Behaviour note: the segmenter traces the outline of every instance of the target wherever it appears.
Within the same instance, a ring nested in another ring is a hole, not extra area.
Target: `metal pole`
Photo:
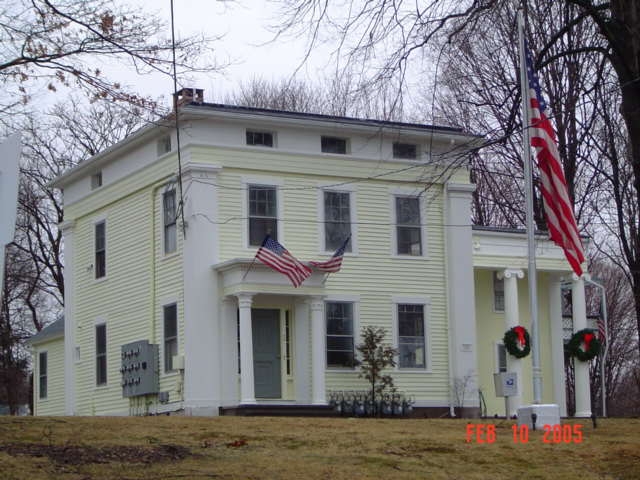
[[[533,381],[533,404],[540,404],[542,396],[542,377],[540,365],[539,338],[537,298],[537,277],[536,273],[534,225],[533,212],[533,183],[529,131],[530,120],[529,115],[529,90],[526,66],[524,28],[524,16],[521,9],[518,14],[519,47],[520,53],[520,71],[522,110],[523,158],[525,173],[526,226],[528,251],[528,275],[529,305],[531,324],[531,338]]]
[[[606,391],[605,364],[609,346],[608,327],[608,318],[606,296],[605,286],[592,280],[586,280],[586,282],[598,288],[601,292],[601,297],[602,313],[605,331],[605,345],[601,360],[600,368],[601,378],[602,402],[602,416],[606,417]]]

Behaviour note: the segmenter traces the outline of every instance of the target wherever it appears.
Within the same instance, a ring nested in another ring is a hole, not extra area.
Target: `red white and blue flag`
[[[311,274],[312,270],[293,256],[289,252],[285,247],[278,242],[267,235],[264,240],[260,248],[256,254],[256,258],[269,267],[287,276],[295,287],[299,287]]]
[[[537,155],[537,161],[540,172],[541,186],[544,208],[551,239],[564,250],[565,255],[574,272],[579,276],[583,274],[581,265],[585,259],[584,251],[574,215],[572,204],[568,194],[566,182],[553,128],[545,114],[546,104],[542,96],[539,81],[533,67],[533,62],[531,54],[525,43],[528,84],[528,99],[530,122],[530,136],[531,146],[535,148]]]
[[[308,262],[317,269],[329,273],[334,273],[338,272],[341,268],[345,250],[350,240],[351,236],[350,234],[340,247],[336,251],[331,258],[325,261],[321,262],[316,262],[314,261]]]

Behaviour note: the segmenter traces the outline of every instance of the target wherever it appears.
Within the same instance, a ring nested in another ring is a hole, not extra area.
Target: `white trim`
[[[107,261],[109,257],[108,246],[109,243],[107,239],[108,223],[108,219],[106,213],[104,216],[96,217],[93,221],[92,244],[91,248],[92,256],[92,262],[91,266],[93,282],[102,282],[108,279],[109,275],[109,269],[107,269]],[[96,263],[96,228],[100,223],[104,223],[104,253],[105,251],[104,265],[105,275],[100,277],[96,277],[97,266]]]
[[[419,305],[423,305],[423,323],[424,335],[425,357],[425,368],[400,368],[399,361],[394,370],[403,373],[432,373],[432,347],[430,323],[430,313],[431,301],[429,297],[417,296],[392,296],[392,339],[394,348],[398,349],[399,345],[398,310],[398,305],[402,304]]]
[[[357,345],[361,343],[362,337],[360,330],[360,295],[341,295],[329,295],[323,299],[324,306],[323,310],[325,326],[325,339],[328,334],[326,329],[327,315],[326,303],[348,303],[352,305],[352,311],[353,347],[354,359],[358,358]],[[327,363],[327,347],[325,341],[325,347],[324,364],[326,372],[337,373],[355,372],[356,367],[329,367]]]
[[[494,340],[493,344],[494,354],[494,373],[500,373],[500,365],[499,348],[500,346],[504,347],[504,344],[502,340]],[[506,364],[505,367],[505,371],[508,371],[508,364]]]
[[[242,132],[244,134],[240,140],[240,144],[247,148],[251,149],[255,149],[260,151],[267,150],[274,150],[278,148],[277,130],[272,129],[267,127],[263,127],[257,126],[255,127],[250,124],[246,124]],[[246,140],[246,134],[250,131],[256,133],[268,133],[272,135],[273,144],[272,146],[258,145],[249,145]]]
[[[94,389],[104,389],[109,387],[109,330],[106,319],[99,317],[94,320],[93,333],[92,337],[93,341],[93,373],[92,371],[93,382],[92,382]],[[106,363],[105,367],[106,381],[104,384],[97,384],[97,328],[103,324],[105,328],[105,353]]]
[[[390,232],[391,256],[398,259],[428,259],[429,257],[427,236],[428,232],[427,227],[427,218],[426,203],[424,200],[424,195],[421,195],[422,189],[417,187],[413,188],[407,187],[389,187],[390,199],[390,215],[392,227]],[[400,197],[417,198],[419,203],[421,243],[422,255],[416,255],[398,254],[397,249],[397,223],[396,198]]]
[[[326,249],[325,224],[324,196],[325,192],[332,192],[345,193],[349,194],[350,223],[351,239],[350,243],[351,247],[351,252],[345,252],[345,256],[358,256],[358,227],[356,194],[357,188],[353,185],[347,185],[331,186],[331,184],[318,184],[317,209],[319,222],[318,223],[318,253],[321,255],[332,255],[336,251]]]
[[[492,309],[493,313],[500,314],[505,314],[504,302],[505,304],[505,290],[504,285],[505,287],[504,277],[500,278],[499,271],[491,270],[491,275],[492,281],[491,285],[492,299]],[[502,292],[503,298],[503,309],[496,309],[496,295],[495,286],[496,280],[501,281],[503,286]]]
[[[241,194],[242,216],[244,224],[242,228],[242,244],[244,248],[253,252],[258,246],[249,245],[249,203],[248,199],[249,191],[249,186],[265,186],[274,187],[276,191],[277,241],[284,245],[285,240],[284,225],[283,219],[284,215],[283,195],[282,190],[283,182],[280,178],[269,176],[241,176],[242,189],[240,190]]]
[[[45,401],[49,399],[49,379],[50,375],[49,360],[48,350],[36,350],[38,359],[37,364],[37,395],[34,395],[39,402]],[[40,387],[41,369],[41,365],[40,356],[42,353],[46,354],[46,361],[47,365],[46,374],[46,396],[41,398],[40,394]]]
[[[179,243],[178,232],[179,228],[178,215],[179,199],[178,186],[176,182],[172,180],[159,187],[157,191],[157,201],[159,206],[160,222],[159,220],[160,228],[160,259],[167,259],[179,255]],[[174,198],[176,212],[175,227],[175,250],[168,253],[165,250],[165,226],[164,195],[172,190],[174,191],[175,199]]]
[[[178,374],[178,369],[166,370],[165,367],[165,345],[166,341],[165,330],[165,308],[171,306],[175,305],[176,309],[176,342],[177,348],[176,355],[180,355],[180,338],[179,305],[178,300],[161,304],[161,311],[162,329],[161,340],[159,348],[159,353],[160,373],[166,376]]]

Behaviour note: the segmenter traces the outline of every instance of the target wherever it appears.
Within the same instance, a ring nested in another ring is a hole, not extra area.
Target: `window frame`
[[[95,190],[103,186],[103,177],[102,170],[98,171],[93,173],[90,178],[90,182],[91,190]]]
[[[328,248],[326,240],[326,230],[325,226],[326,216],[325,205],[324,200],[326,192],[344,193],[349,194],[350,226],[351,239],[349,245],[351,250],[345,251],[345,256],[358,256],[358,229],[357,206],[357,190],[354,185],[342,186],[335,188],[330,185],[318,184],[317,209],[319,222],[318,223],[318,252],[322,255],[332,255],[341,245],[336,246],[336,248]]]
[[[508,371],[508,362],[506,348],[501,340],[496,340],[494,343],[494,373],[503,373]],[[500,352],[501,348],[504,352],[504,370],[502,370],[500,359]]]
[[[48,350],[38,352],[38,396],[39,400],[46,400],[48,397]],[[44,359],[44,370],[43,367],[43,357]]]
[[[106,387],[108,384],[108,338],[106,322],[101,322],[96,324],[94,328],[95,342],[95,387]],[[104,330],[104,352],[99,351],[99,330]],[[100,374],[103,367],[104,381],[101,381],[102,377]]]
[[[178,235],[177,220],[178,216],[177,201],[177,189],[174,187],[168,188],[162,192],[161,198],[162,210],[162,247],[163,255],[166,256],[174,254],[178,251]],[[168,194],[173,194],[173,205],[174,209],[173,216],[173,222],[167,224],[167,213],[166,209],[167,205],[166,200]],[[173,250],[168,250],[167,245],[168,237],[171,227],[173,227],[173,233],[171,234],[173,237]]]
[[[243,237],[242,241],[245,248],[255,252],[255,248],[261,245],[251,245],[250,240],[250,211],[249,190],[251,186],[261,186],[274,188],[276,192],[276,209],[277,215],[276,219],[277,233],[277,241],[284,245],[285,237],[284,225],[282,221],[283,215],[283,209],[282,180],[274,177],[249,176],[241,178],[241,182],[243,187],[241,191],[241,201],[243,214],[243,218],[247,219],[242,230]]]
[[[156,143],[156,149],[157,157],[161,157],[164,155],[171,153],[173,146],[172,137],[171,139],[171,134],[167,134],[159,137]]]
[[[251,128],[245,128],[245,144],[250,147],[267,148],[276,148],[276,135],[274,131],[263,130]],[[249,139],[250,135],[253,137],[256,135],[262,135],[263,143],[250,143]],[[265,144],[264,139],[266,135],[269,135],[271,139],[271,145]]]
[[[419,144],[414,143],[410,142],[403,142],[397,141],[392,143],[392,158],[398,160],[418,160],[420,157]],[[410,146],[414,148],[414,156],[402,156],[399,150],[400,148],[410,147]]]
[[[107,278],[107,233],[106,229],[107,223],[106,219],[101,219],[94,222],[94,280],[102,280]],[[102,249],[98,249],[98,230],[99,226],[103,226],[103,245]],[[100,264],[102,264],[102,270],[98,269]],[[102,275],[98,275],[101,271]],[[102,254],[102,256],[98,255]]]
[[[179,355],[179,345],[178,312],[178,307],[177,302],[173,302],[162,305],[163,328],[163,332],[162,336],[163,340],[162,346],[163,350],[163,369],[164,373],[174,373],[178,371],[173,364],[173,356]],[[167,313],[169,309],[174,309],[175,335],[168,337],[167,334]],[[175,345],[175,353],[169,357],[167,347],[170,341]]]
[[[320,140],[320,149],[321,153],[327,154],[338,155],[348,155],[350,152],[350,142],[348,137],[344,137],[329,135],[321,135]],[[337,145],[339,141],[340,142],[344,142],[344,151],[328,151],[324,149],[329,147],[325,144],[329,141],[338,141],[334,143]]]
[[[500,274],[501,272],[493,270],[492,273],[492,307],[494,313],[505,313],[505,298],[504,281],[504,277],[500,279]],[[497,300],[499,291],[502,296],[502,306],[500,309]],[[501,285],[501,290],[497,289],[496,288],[498,284]]]
[[[425,358],[425,363],[424,367],[401,367],[399,355],[395,370],[404,373],[432,373],[432,347],[430,321],[430,316],[431,300],[427,297],[415,297],[396,296],[392,297],[393,316],[393,344],[399,353],[400,336],[399,333],[399,305],[417,305],[422,306],[423,312],[423,323]]]
[[[359,317],[360,311],[360,297],[356,295],[332,295],[325,298],[323,302],[324,332],[324,358],[325,368],[327,371],[342,372],[350,372],[356,370],[355,361],[354,366],[350,367],[346,366],[330,366],[328,362],[328,344],[327,339],[329,335],[327,327],[327,304],[332,303],[342,303],[351,305],[352,324],[353,354],[354,360],[358,359],[357,345],[361,343],[360,321]]]
[[[392,223],[391,234],[391,257],[399,259],[429,259],[428,239],[427,214],[423,196],[419,194],[419,190],[415,188],[392,188],[390,191],[390,212]],[[401,197],[408,198],[417,198],[418,202],[420,217],[420,222],[419,226],[421,238],[421,255],[398,254],[398,231],[396,199]]]

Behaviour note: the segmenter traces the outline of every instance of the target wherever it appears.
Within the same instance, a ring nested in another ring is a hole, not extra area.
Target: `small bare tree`
[[[395,358],[397,355],[397,350],[383,343],[386,333],[384,328],[376,328],[371,326],[363,327],[362,334],[363,342],[356,347],[362,358],[358,362],[361,372],[359,377],[364,378],[368,381],[371,387],[371,400],[373,403],[374,416],[380,413],[377,409],[377,400],[382,398],[386,391],[393,393],[395,389],[392,376],[388,374],[383,374],[385,369],[396,366]]]

